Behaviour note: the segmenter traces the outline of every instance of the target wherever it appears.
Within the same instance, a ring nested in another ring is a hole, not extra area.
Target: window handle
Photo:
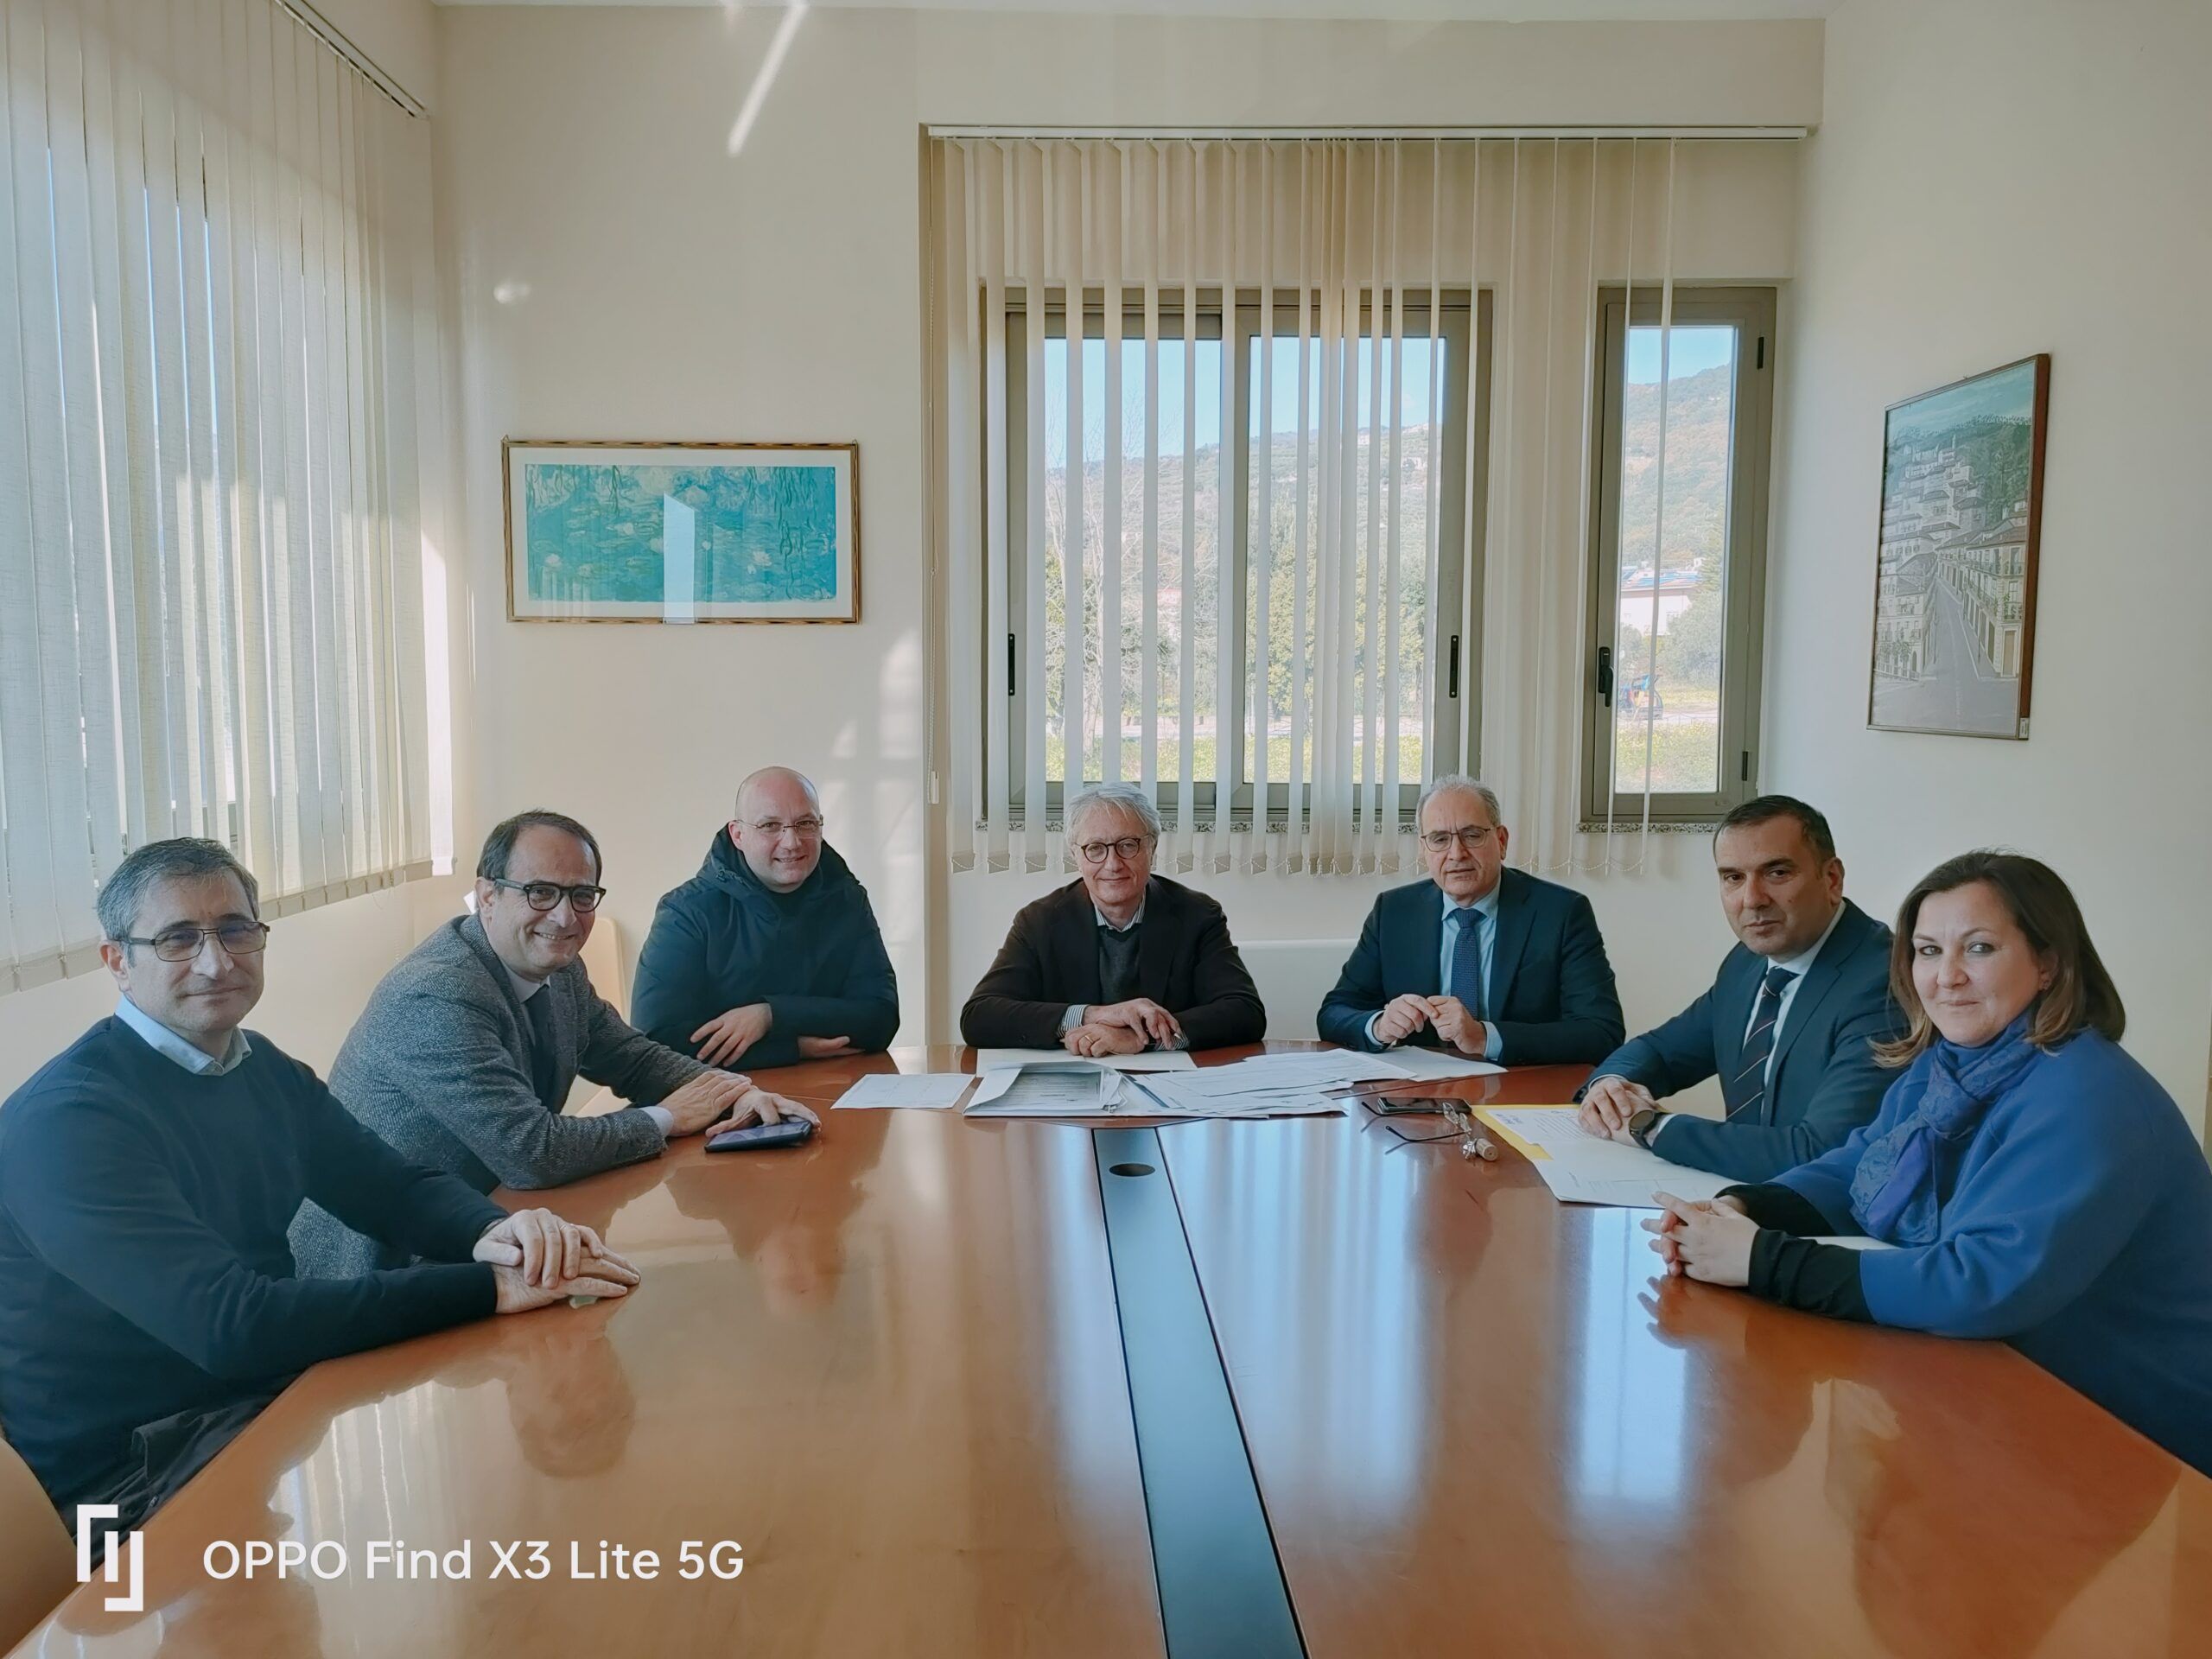
[[[1597,688],[1602,702],[1611,708],[1613,685],[1612,648],[1609,645],[1599,645],[1597,653]]]

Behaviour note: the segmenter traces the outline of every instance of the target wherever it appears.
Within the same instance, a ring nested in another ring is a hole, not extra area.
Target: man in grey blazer
[[[385,976],[341,1048],[330,1077],[331,1090],[357,1118],[413,1162],[457,1175],[480,1191],[551,1187],[659,1154],[671,1137],[794,1116],[817,1121],[807,1109],[759,1089],[747,1077],[709,1068],[638,1033],[594,991],[580,956],[603,892],[599,845],[581,823],[541,810],[505,820],[487,837],[477,868],[477,913],[445,923]],[[289,1231],[302,1274],[346,1276],[404,1263],[308,1202]],[[585,1118],[563,1116],[571,1084],[578,1075],[646,1104]]]

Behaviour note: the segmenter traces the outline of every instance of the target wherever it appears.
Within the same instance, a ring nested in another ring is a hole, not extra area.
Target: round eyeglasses
[[[589,883],[566,887],[549,882],[520,883],[503,879],[493,879],[492,884],[496,887],[521,893],[526,904],[536,912],[551,912],[566,898],[576,913],[589,913],[596,909],[607,889]]]

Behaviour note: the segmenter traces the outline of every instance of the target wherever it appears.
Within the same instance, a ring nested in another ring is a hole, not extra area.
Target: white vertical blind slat
[[[209,834],[237,848],[276,912],[387,881],[407,867],[413,822],[404,795],[420,751],[422,652],[420,556],[397,554],[391,433],[395,390],[385,370],[387,238],[369,145],[404,118],[271,0],[0,0],[0,582],[15,598],[0,621],[0,990],[95,966],[97,887],[129,849],[167,834]],[[426,150],[404,188],[427,190]]]
[[[1112,783],[1122,779],[1122,740],[1124,705],[1122,671],[1123,614],[1122,599],[1124,460],[1122,356],[1123,346],[1124,216],[1127,211],[1129,160],[1124,147],[1113,146],[1113,164],[1107,175],[1112,186],[1110,204],[1099,219],[1103,239],[1099,263],[1103,279],[1103,458],[1101,473],[1100,723],[1101,779]]]
[[[1009,513],[1007,308],[1006,272],[1014,179],[1012,154],[1002,146],[993,146],[977,157],[984,206],[976,242],[982,261],[986,497],[984,501],[986,570],[985,697],[985,868],[1003,870],[1009,864],[1010,771],[1014,663],[1009,648]]]
[[[1159,785],[1158,726],[1159,722],[1160,534],[1160,315],[1161,248],[1165,240],[1167,213],[1164,152],[1157,143],[1145,146],[1147,181],[1145,211],[1151,231],[1143,290],[1144,451],[1142,464],[1142,586],[1140,641],[1140,785],[1156,798]]]
[[[1198,377],[1198,235],[1202,213],[1203,177],[1196,143],[1187,143],[1180,149],[1185,175],[1182,261],[1184,271],[1182,326],[1183,342],[1180,578],[1178,605],[1179,666],[1177,810],[1170,839],[1170,867],[1184,872],[1192,868],[1189,851],[1195,836],[1196,634],[1194,614],[1196,597],[1197,390]]]
[[[1249,632],[1252,667],[1249,700],[1253,781],[1249,868],[1268,869],[1270,854],[1268,798],[1271,785],[1270,749],[1273,717],[1272,581],[1274,563],[1274,359],[1275,281],[1274,144],[1264,141],[1258,149],[1260,207],[1257,409],[1254,411],[1257,474],[1249,531],[1248,557],[1253,569],[1253,612]]]
[[[1049,148],[1027,145],[1024,159],[1033,161],[1038,176],[1037,205],[1030,221],[1031,257],[1027,265],[1026,287],[1030,309],[1025,336],[1027,346],[1028,490],[1027,503],[1029,565],[1025,580],[1026,622],[1021,642],[1026,727],[1024,856],[1029,869],[1045,869],[1051,848],[1046,829],[1046,686],[1045,643],[1047,609],[1043,576],[1046,532],[1047,456],[1046,451],[1046,308],[1056,238],[1052,233],[1054,198]]]
[[[1236,823],[1237,734],[1234,707],[1240,647],[1236,621],[1241,599],[1235,528],[1239,520],[1244,467],[1235,440],[1235,413],[1243,396],[1238,377],[1240,329],[1236,307],[1240,194],[1237,186],[1238,149],[1224,142],[1214,145],[1221,176],[1214,204],[1216,271],[1223,316],[1219,359],[1217,498],[1214,555],[1216,603],[1213,720],[1215,734],[1211,826],[1203,854],[1203,867],[1217,873],[1231,867]]]

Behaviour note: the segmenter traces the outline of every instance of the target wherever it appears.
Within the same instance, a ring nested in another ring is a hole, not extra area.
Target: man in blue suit
[[[1318,1014],[1319,1035],[1343,1046],[1372,1052],[1411,1041],[1503,1064],[1535,1065],[1593,1060],[1621,1042],[1625,1028],[1611,969],[1589,901],[1566,887],[1503,867],[1509,836],[1495,792],[1471,778],[1447,774],[1427,785],[1416,813],[1422,857],[1431,879],[1390,890],[1377,898],[1352,954]]]
[[[1724,817],[1713,843],[1723,906],[1739,943],[1724,961],[1713,986],[1682,1013],[1601,1060],[1582,1093],[1581,1126],[1591,1133],[1649,1147],[1668,1160],[1749,1182],[1764,1182],[1833,1148],[1874,1117],[1891,1076],[1877,1064],[1872,1046],[1901,1034],[1904,1023],[1888,988],[1891,931],[1843,897],[1844,868],[1824,816],[1796,798],[1770,794],[1745,803]],[[1725,1121],[1662,1110],[1656,1102],[1717,1073],[1722,1080]]]

